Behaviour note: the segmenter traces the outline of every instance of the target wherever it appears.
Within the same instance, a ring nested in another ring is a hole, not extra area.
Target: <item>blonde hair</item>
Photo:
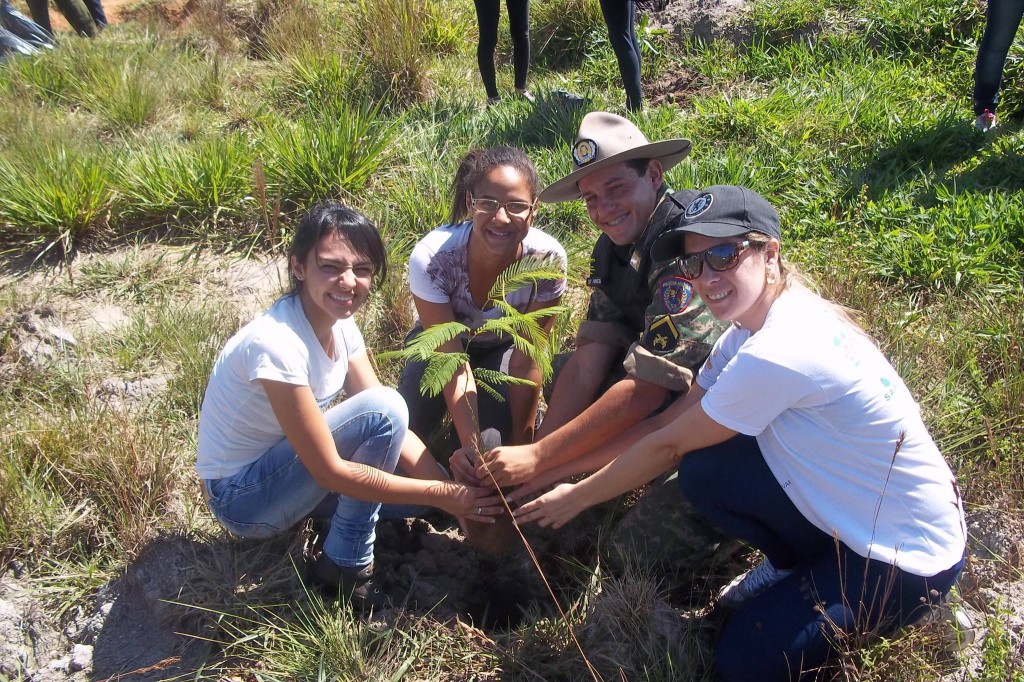
[[[776,297],[785,290],[797,287],[801,287],[812,293],[823,301],[830,310],[840,319],[862,334],[869,337],[860,319],[860,313],[856,310],[825,298],[821,295],[816,284],[783,256],[780,249],[778,257],[779,276],[777,281],[769,286],[774,287]],[[744,239],[757,244],[763,249],[773,238],[761,232],[752,231],[744,235]]]

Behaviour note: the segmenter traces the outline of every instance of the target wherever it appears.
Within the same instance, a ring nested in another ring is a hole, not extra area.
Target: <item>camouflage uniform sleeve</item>
[[[696,292],[691,282],[683,277],[675,260],[653,265],[649,281],[653,298],[645,313],[645,330],[639,342],[633,344],[626,356],[624,367],[629,375],[664,387],[674,391],[688,391],[691,382],[709,353],[715,341],[727,325],[715,319]]]
[[[577,346],[592,342],[602,343],[609,345],[626,349],[635,341],[635,335],[625,323],[624,317],[618,306],[599,287],[592,290],[586,319],[580,324],[577,334]]]

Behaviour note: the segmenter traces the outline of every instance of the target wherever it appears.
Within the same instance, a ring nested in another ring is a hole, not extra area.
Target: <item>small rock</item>
[[[55,672],[66,672],[70,669],[72,661],[70,656],[66,656],[59,658],[52,661],[45,666],[47,670]]]
[[[46,335],[52,341],[56,341],[56,345],[63,350],[67,350],[77,345],[77,341],[71,333],[60,327],[56,326],[51,326],[46,329]]]
[[[91,668],[93,655],[93,645],[75,644],[71,655],[70,668],[73,671],[79,671]]]

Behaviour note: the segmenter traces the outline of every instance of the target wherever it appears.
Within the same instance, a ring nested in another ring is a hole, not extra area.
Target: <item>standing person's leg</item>
[[[529,30],[529,0],[506,0],[509,20],[511,38],[513,46],[514,78],[514,87],[522,94],[526,89],[527,79],[530,63],[530,52],[531,48]]]
[[[55,2],[65,18],[75,31],[80,35],[91,37],[95,37],[97,32],[96,25],[82,1],[83,0],[55,0]]]
[[[631,111],[640,111],[643,107],[640,48],[635,31],[635,3],[631,0],[600,0],[601,9],[607,26],[610,42],[616,55],[619,69],[627,97],[627,108]]]
[[[101,1],[102,0],[83,0],[85,5],[97,27],[101,29],[106,27],[108,23]]]
[[[477,51],[478,66],[488,99],[493,101],[499,97],[496,82],[494,59],[494,52],[497,47],[499,15],[499,0],[474,0],[477,15],[479,37]]]
[[[53,32],[52,26],[50,21],[49,6],[48,0],[26,0],[32,20],[52,36]]]
[[[909,574],[886,563],[862,558],[840,543],[834,543],[833,547],[811,562],[803,564],[787,577],[745,603],[723,626],[714,654],[715,670],[725,682],[757,679],[767,681],[814,680],[817,671],[831,659],[845,639],[851,646],[863,641],[856,639],[868,633],[889,636],[905,625],[914,622],[925,609],[950,590],[963,565],[963,561],[929,578]]]
[[[258,460],[236,475],[222,479],[204,482],[210,495],[208,505],[220,523],[235,535],[251,538],[266,538],[280,533],[293,526],[334,493],[319,486],[302,463],[289,442],[283,439]],[[407,410],[400,396],[391,388],[375,387],[358,393],[325,413],[324,417],[333,435],[340,456],[349,461],[358,462],[390,473],[395,470],[407,423]],[[372,562],[375,527],[380,503],[364,501],[336,494],[337,503],[323,550],[333,562],[342,567],[364,567]]]
[[[982,40],[980,44],[976,62],[973,96],[975,116],[980,115],[986,110],[994,114],[998,105],[1003,70],[1006,58],[1024,13],[1024,0],[990,0],[988,4],[986,24]]]

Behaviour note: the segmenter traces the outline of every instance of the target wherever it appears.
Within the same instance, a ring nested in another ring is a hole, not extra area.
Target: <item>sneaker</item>
[[[520,97],[531,103],[535,103],[536,98],[529,90],[525,89],[518,89],[517,87],[516,91],[519,97]]]
[[[306,563],[306,576],[308,584],[315,586],[327,597],[336,597],[346,601],[360,614],[384,608],[389,603],[374,575],[374,564],[359,568],[355,567],[349,568],[337,566],[323,551],[312,561]]]
[[[981,114],[976,117],[975,124],[975,129],[983,133],[987,133],[995,129],[998,125],[997,119],[994,113],[987,109],[985,109]]]
[[[489,107],[500,103],[501,99],[500,95],[495,95],[497,96],[488,97],[485,104]]]
[[[917,627],[933,628],[943,648],[948,652],[952,653],[961,651],[974,643],[977,637],[977,632],[973,620],[968,612],[961,603],[959,595],[955,587],[937,603],[933,605],[917,624]]]
[[[718,606],[727,609],[735,609],[748,600],[762,592],[791,574],[792,570],[784,570],[776,569],[766,557],[759,565],[745,573],[738,576],[719,592],[718,599]]]

